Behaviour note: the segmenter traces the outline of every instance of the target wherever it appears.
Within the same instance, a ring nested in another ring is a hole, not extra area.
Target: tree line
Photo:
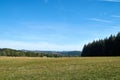
[[[28,57],[62,57],[62,55],[58,54],[53,54],[42,52],[26,51],[18,50],[16,50],[7,48],[3,48],[3,50],[1,47],[0,52],[0,56],[8,56],[19,57],[17,56],[21,57],[19,56],[23,57],[25,56]]]
[[[18,50],[7,48],[0,48],[0,56],[7,56],[20,57],[77,57],[81,55],[81,52],[79,51],[37,51],[23,50]]]
[[[81,54],[81,51],[64,51],[66,52],[62,51],[64,52],[49,51],[32,51],[22,50],[18,50],[6,48],[0,48],[0,56],[17,56],[15,57],[19,56],[23,57],[21,56],[32,57],[46,57],[44,56],[49,57],[70,57],[75,56],[73,57],[77,56],[81,56],[79,55],[84,56],[120,56],[120,32],[116,35],[111,35],[111,36],[107,38],[94,41],[85,45],[84,46]]]
[[[110,37],[103,39],[95,41],[91,42],[93,43],[89,43],[86,45],[84,45],[81,56],[120,56],[120,32],[116,35],[111,35]]]

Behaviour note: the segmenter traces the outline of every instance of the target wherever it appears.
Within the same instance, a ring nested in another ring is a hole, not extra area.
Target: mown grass
[[[47,58],[23,57],[0,57],[0,80],[120,80],[120,57],[91,57],[80,57],[74,58],[76,57],[70,58]]]

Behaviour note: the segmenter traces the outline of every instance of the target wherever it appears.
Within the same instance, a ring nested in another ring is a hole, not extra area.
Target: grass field
[[[120,80],[120,57],[95,57],[97,58],[91,57],[93,58],[88,57],[84,58],[83,57],[77,58],[43,58],[19,57],[0,57],[0,80]]]

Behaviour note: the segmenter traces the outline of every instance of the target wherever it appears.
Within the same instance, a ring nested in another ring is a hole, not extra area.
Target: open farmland
[[[84,57],[86,58],[82,57],[64,58],[51,58],[27,57],[0,57],[0,80],[120,80],[120,57]]]

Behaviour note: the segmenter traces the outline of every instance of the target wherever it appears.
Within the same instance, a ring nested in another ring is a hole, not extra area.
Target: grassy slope
[[[0,57],[0,80],[120,80],[120,57],[110,57],[104,58],[106,57],[99,58],[101,57],[93,58],[32,58],[20,57],[22,58],[14,57]]]

